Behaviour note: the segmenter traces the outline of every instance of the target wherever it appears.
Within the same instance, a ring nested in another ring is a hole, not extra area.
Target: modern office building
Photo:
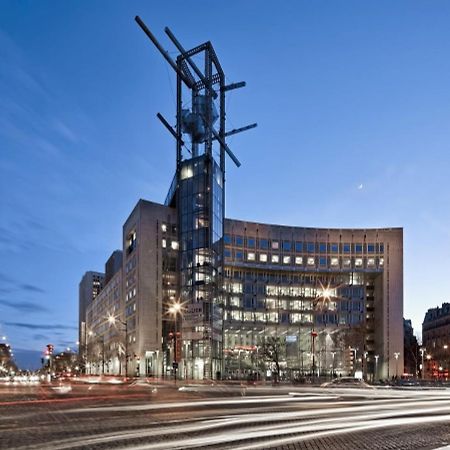
[[[85,350],[83,345],[86,341],[86,312],[89,305],[90,305],[100,292],[104,284],[104,273],[92,271],[87,271],[83,276],[79,284],[79,319],[78,323],[79,335],[78,339],[79,343],[80,354],[84,353]]]
[[[122,301],[111,304],[100,296],[93,303],[87,318],[88,328],[108,350],[113,340],[111,328],[116,327],[123,331],[123,360],[128,375],[167,376],[198,379],[208,378],[289,377],[348,374],[373,378],[386,378],[396,375],[403,367],[403,230],[399,228],[362,229],[319,229],[239,221],[225,218],[225,160],[228,155],[237,166],[241,165],[226,143],[227,136],[252,128],[256,125],[225,131],[225,93],[246,83],[226,84],[224,72],[209,41],[188,51],[181,50],[179,42],[169,33],[180,53],[175,61],[157,45],[177,75],[177,124],[173,129],[163,117],[158,116],[176,140],[176,171],[163,205],[140,199],[123,226]],[[155,44],[156,39],[138,18],[139,24]],[[195,65],[202,59],[203,72]],[[101,354],[103,370],[106,351]]]

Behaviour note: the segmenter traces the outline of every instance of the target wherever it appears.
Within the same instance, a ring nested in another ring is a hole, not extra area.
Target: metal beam
[[[217,94],[212,87],[210,80],[206,79],[203,74],[190,57],[179,41],[176,38],[168,27],[165,27],[165,31],[166,33],[180,52],[182,57],[187,61],[213,97],[213,98],[217,98]]]
[[[156,38],[147,27],[143,21],[141,20],[139,16],[135,16],[135,20],[144,32],[149,38],[160,52],[169,64],[175,71],[180,77],[187,86],[192,89],[192,83],[178,67],[171,57],[170,57],[168,53],[161,45]]]
[[[212,133],[217,141],[218,141],[224,150],[225,150],[237,167],[240,167],[241,165],[240,161],[237,158],[229,148],[225,142],[216,131],[212,128],[211,129]]]
[[[173,128],[163,116],[159,113],[157,113],[157,117],[172,135],[175,139],[181,143],[181,145],[184,145],[184,143],[182,139],[178,136],[176,132]]]
[[[234,83],[224,86],[223,90],[226,92],[234,89],[241,88],[246,86],[246,82],[244,81],[240,82]]]
[[[246,131],[253,128],[257,127],[257,123],[255,123],[239,128],[235,129],[225,132],[225,137],[226,137]]]

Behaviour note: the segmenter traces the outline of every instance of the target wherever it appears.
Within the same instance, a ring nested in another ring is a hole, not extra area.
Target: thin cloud
[[[45,293],[45,291],[37,286],[29,284],[21,284],[19,287],[24,290],[32,292],[43,293]]]
[[[3,305],[24,313],[33,312],[47,312],[48,309],[41,305],[33,302],[21,301],[13,301],[2,299],[0,299],[0,305]]]
[[[74,326],[65,325],[59,324],[36,324],[17,322],[5,322],[5,325],[18,328],[23,328],[31,330],[78,330],[78,327]]]

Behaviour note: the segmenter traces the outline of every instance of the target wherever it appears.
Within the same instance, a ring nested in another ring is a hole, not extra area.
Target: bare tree
[[[271,369],[274,374],[275,381],[278,381],[280,377],[280,363],[285,353],[285,347],[286,347],[284,339],[278,336],[269,336],[264,339],[263,348],[263,356],[265,360],[269,363]]]

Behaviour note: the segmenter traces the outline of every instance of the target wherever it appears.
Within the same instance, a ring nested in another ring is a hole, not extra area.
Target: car
[[[373,389],[373,387],[362,380],[357,378],[351,377],[341,377],[331,380],[333,381],[327,382],[322,384],[321,387],[332,388],[364,388]]]

